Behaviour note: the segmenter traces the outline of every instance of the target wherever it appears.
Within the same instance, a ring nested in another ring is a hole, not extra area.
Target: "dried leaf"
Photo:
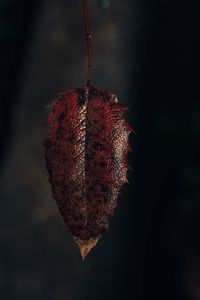
[[[97,242],[109,225],[109,219],[113,214],[122,185],[127,181],[127,172],[128,168],[127,158],[130,147],[128,141],[129,134],[131,130],[124,118],[124,112],[125,108],[119,104],[116,96],[109,93],[102,89],[91,87],[87,88],[72,90],[61,95],[59,99],[52,104],[51,108],[52,110],[48,122],[48,130],[47,137],[44,143],[46,152],[47,168],[49,172],[49,178],[52,188],[52,192],[62,216],[80,249],[83,259]]]

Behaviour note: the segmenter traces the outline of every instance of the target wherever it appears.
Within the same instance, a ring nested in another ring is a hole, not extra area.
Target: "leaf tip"
[[[86,257],[93,247],[95,247],[97,243],[100,238],[100,237],[95,238],[91,238],[88,240],[83,240],[77,237],[74,237],[74,239],[79,248],[83,261],[84,261],[85,257]]]

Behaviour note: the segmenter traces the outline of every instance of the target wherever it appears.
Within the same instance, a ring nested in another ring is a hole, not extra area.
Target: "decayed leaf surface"
[[[87,255],[90,250],[97,242],[109,225],[109,218],[113,214],[122,185],[127,181],[127,172],[128,168],[127,157],[130,149],[128,141],[129,134],[131,130],[124,118],[124,107],[118,103],[117,97],[102,89],[92,87],[73,90],[62,94],[59,99],[52,104],[52,108],[48,123],[48,132],[44,144],[46,152],[47,168],[49,172],[49,178],[52,188],[52,192],[62,216],[80,249],[83,258]]]

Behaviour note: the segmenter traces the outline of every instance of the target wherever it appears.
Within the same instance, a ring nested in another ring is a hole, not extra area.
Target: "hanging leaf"
[[[125,108],[118,103],[117,97],[100,88],[88,87],[80,89],[72,90],[61,95],[60,98],[51,105],[52,110],[48,122],[48,132],[44,143],[46,155],[47,167],[53,195],[63,218],[79,247],[83,258],[87,255],[91,248],[95,246],[97,242],[109,225],[109,220],[112,215],[117,204],[117,199],[122,186],[127,180],[127,175],[128,165],[127,158],[130,147],[128,141],[129,134],[131,130],[124,118],[124,114]]]

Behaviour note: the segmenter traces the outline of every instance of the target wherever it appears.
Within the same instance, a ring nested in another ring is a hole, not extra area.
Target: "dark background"
[[[63,222],[52,198],[44,158],[44,150],[41,145],[45,132],[45,124],[49,111],[46,106],[56,99],[59,92],[85,85],[86,51],[83,35],[81,1],[65,0],[0,0],[0,93],[1,97],[0,118],[0,299],[5,300],[52,300],[91,300],[145,299],[159,300],[200,299],[200,175],[199,171],[200,157],[200,88],[199,84],[200,60],[200,5],[198,1],[97,0],[89,1],[91,26],[94,38],[95,67],[94,85],[105,88],[118,95],[122,103],[130,108],[126,116],[136,133],[131,136],[133,152],[129,159],[134,171],[129,176],[130,185],[125,186],[109,230],[83,263],[77,248]]]

